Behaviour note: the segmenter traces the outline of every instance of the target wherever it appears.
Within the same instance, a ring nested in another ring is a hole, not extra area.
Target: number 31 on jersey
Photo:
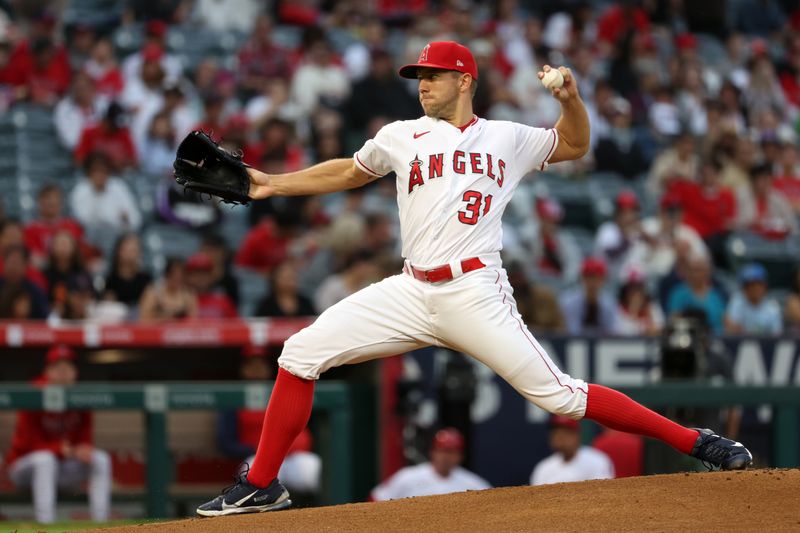
[[[481,216],[485,216],[489,211],[491,207],[492,195],[483,196],[481,192],[469,190],[464,192],[462,199],[466,204],[465,209],[458,212],[458,219],[461,223],[469,225],[475,225]]]

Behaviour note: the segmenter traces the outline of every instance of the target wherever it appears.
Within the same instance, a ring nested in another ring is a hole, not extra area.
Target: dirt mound
[[[201,533],[243,531],[382,531],[429,531],[439,533],[446,531],[545,531],[549,532],[624,531],[751,531],[800,531],[800,514],[798,508],[800,489],[800,469],[680,474],[562,484],[539,487],[519,487],[409,499],[380,503],[365,503],[206,519],[197,519],[105,529],[117,533],[182,532]]]

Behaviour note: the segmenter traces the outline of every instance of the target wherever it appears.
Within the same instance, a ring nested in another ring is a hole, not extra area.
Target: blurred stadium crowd
[[[0,182],[4,211],[0,241],[0,318],[9,319],[159,320],[200,317],[313,315],[400,266],[394,180],[389,176],[361,190],[318,198],[271,199],[233,210],[174,188],[170,169],[178,141],[193,128],[208,131],[252,165],[271,173],[290,171],[334,157],[347,157],[388,121],[419,117],[415,83],[397,77],[395,66],[414,59],[427,41],[451,39],[470,45],[482,74],[474,106],[479,116],[551,128],[560,109],[535,76],[542,64],[568,65],[576,76],[592,122],[592,153],[578,162],[556,165],[522,183],[506,214],[504,253],[521,313],[533,330],[635,335],[660,333],[667,316],[700,307],[714,332],[776,334],[800,328],[799,226],[800,202],[800,11],[795,2],[771,0],[716,1],[646,0],[637,2],[414,0],[405,1],[107,0],[0,1]]]

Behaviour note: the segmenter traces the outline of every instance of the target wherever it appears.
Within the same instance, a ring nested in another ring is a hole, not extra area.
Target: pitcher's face
[[[460,77],[464,75],[454,71],[429,68],[419,68],[417,75],[419,82],[419,100],[427,117],[440,118],[454,114],[456,103],[459,96]]]

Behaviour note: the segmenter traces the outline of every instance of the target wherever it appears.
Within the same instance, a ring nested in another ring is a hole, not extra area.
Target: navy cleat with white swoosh
[[[196,511],[198,515],[208,517],[281,510],[289,507],[293,504],[289,498],[289,493],[276,478],[266,488],[259,488],[249,483],[246,478],[246,473],[242,473],[236,479],[235,484],[223,490],[222,494],[210,501],[199,506]]]
[[[696,428],[699,434],[693,449],[691,455],[707,463],[725,470],[743,470],[752,465],[753,458],[751,453],[741,443],[719,436],[709,429],[702,429]]]

